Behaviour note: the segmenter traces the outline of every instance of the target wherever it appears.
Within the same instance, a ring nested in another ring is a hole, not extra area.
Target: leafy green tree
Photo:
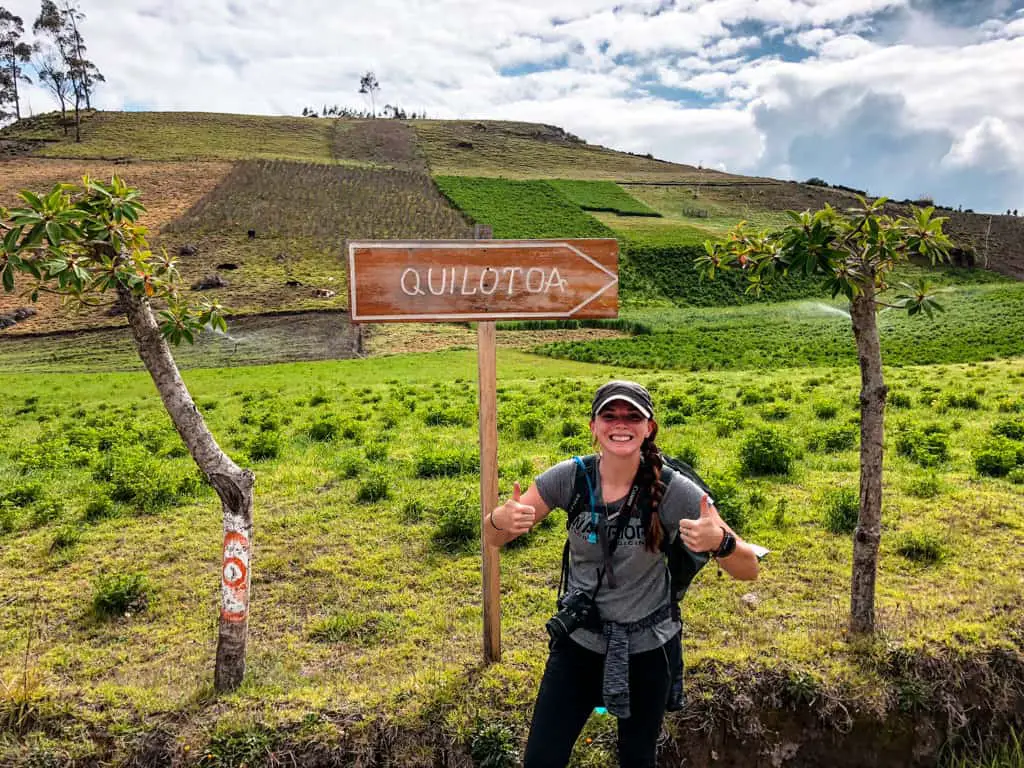
[[[380,86],[375,74],[371,71],[367,71],[360,79],[360,86],[359,93],[369,95],[371,99],[371,116],[376,118],[375,109],[375,94],[380,91]]]
[[[31,83],[31,79],[23,73],[21,65],[28,62],[32,53],[32,47],[23,41],[24,29],[23,20],[4,8],[0,6],[0,120],[10,116],[20,120],[20,101],[18,89],[19,82]],[[13,104],[14,112],[7,112],[4,106]]]
[[[75,128],[75,139],[80,142],[81,110],[83,101],[87,109],[91,109],[91,94],[96,83],[106,80],[94,63],[85,58],[86,47],[81,31],[81,24],[86,17],[73,0],[66,0],[59,6],[52,0],[42,0],[40,13],[33,25],[34,32],[49,39],[60,63],[59,68],[58,78],[65,86],[70,86],[70,93],[74,96]],[[48,84],[52,91],[58,80],[53,78]]]
[[[742,223],[721,243],[706,242],[706,254],[700,259],[702,271],[712,279],[718,269],[743,268],[750,282],[748,291],[756,293],[791,274],[825,276],[833,296],[847,296],[861,372],[861,421],[859,518],[854,537],[850,630],[858,635],[875,631],[875,586],[881,530],[884,412],[887,389],[884,379],[876,313],[881,306],[904,309],[911,315],[942,310],[926,281],[917,286],[900,283],[906,291],[887,303],[881,298],[895,265],[915,254],[927,257],[934,263],[948,260],[951,243],[942,230],[943,218],[934,217],[934,208],[914,209],[911,217],[895,217],[884,214],[885,198],[870,202],[858,196],[860,206],[841,212],[827,205],[817,212],[787,212],[794,221],[780,231],[753,233]]]
[[[244,675],[247,634],[249,581],[248,562],[251,549],[254,473],[238,467],[220,448],[195,405],[172,356],[169,345],[192,341],[205,326],[226,330],[222,309],[216,304],[192,306],[179,295],[180,280],[173,259],[151,252],[137,218],[144,209],[137,192],[115,176],[109,185],[85,177],[81,185],[57,184],[45,195],[21,191],[22,206],[10,210],[0,207],[0,280],[6,293],[20,289],[34,302],[44,291],[62,296],[74,305],[96,305],[112,294],[124,309],[138,354],[150,374],[175,427],[197,465],[221,499],[224,524],[222,603],[215,671],[215,688],[226,691],[237,687]]]

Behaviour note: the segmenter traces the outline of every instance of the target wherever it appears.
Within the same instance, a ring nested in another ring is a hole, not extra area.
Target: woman
[[[570,553],[566,594],[596,607],[596,614],[576,612],[573,617],[586,616],[581,624],[558,619],[565,636],[553,632],[550,653],[538,694],[524,761],[525,768],[565,767],[574,744],[594,707],[603,705],[618,718],[618,749],[620,766],[654,766],[657,740],[666,708],[673,664],[679,664],[681,623],[671,612],[670,584],[662,544],[665,536],[681,536],[687,552],[698,566],[715,556],[722,569],[739,579],[754,580],[759,570],[754,549],[733,534],[707,496],[694,482],[664,466],[655,441],[658,432],[651,395],[642,385],[627,381],[612,381],[599,388],[592,401],[590,426],[597,456],[563,461],[539,475],[523,495],[516,483],[513,498],[490,512],[485,526],[488,543],[499,547],[529,531],[554,508],[577,509],[577,471],[589,481],[585,512],[574,517],[568,531]]]

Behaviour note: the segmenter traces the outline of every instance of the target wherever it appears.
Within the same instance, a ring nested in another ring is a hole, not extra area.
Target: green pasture
[[[611,231],[544,181],[514,181],[503,179],[479,178],[455,176],[436,176],[434,179],[442,193],[456,206],[474,221],[492,226],[494,238],[533,239],[572,237],[581,238],[615,237]]]
[[[856,366],[856,349],[845,302],[825,299],[741,307],[723,307],[710,310],[695,308],[634,308],[627,315],[653,329],[654,333],[635,338],[552,343],[537,350],[543,354],[586,362],[642,368],[699,370],[784,368],[806,366]],[[911,318],[898,310],[883,310],[878,318],[883,357],[890,366],[977,362],[1024,355],[1024,285],[1014,284],[959,286],[941,297],[945,312]]]
[[[300,160],[310,162],[331,162],[332,121],[295,117],[281,117],[193,112],[91,112],[82,117],[82,143],[75,143],[73,127],[65,137],[59,126],[59,114],[50,114],[25,120],[6,130],[3,137],[48,140],[36,153],[46,157],[158,160],[236,160],[262,158]]]
[[[24,672],[23,654],[31,633],[31,709],[39,722],[61,722],[60,730],[39,742],[83,758],[101,747],[87,735],[99,728],[125,747],[155,723],[175,721],[187,744],[216,744],[222,735],[259,728],[292,733],[311,718],[352,717],[350,740],[381,711],[398,727],[432,731],[466,744],[480,721],[501,722],[522,738],[545,656],[544,620],[551,614],[563,533],[561,512],[502,557],[504,661],[481,671],[474,352],[454,352],[362,360],[187,371],[185,377],[218,440],[235,459],[257,471],[252,615],[247,680],[238,692],[216,700],[210,690],[219,589],[220,507],[183,450],[145,374],[3,374],[0,522],[0,676],[8,683]],[[725,728],[732,710],[708,699],[726,669],[735,695],[773,685],[781,669],[804,693],[857,714],[894,712],[923,696],[921,706],[940,706],[943,682],[916,677],[1007,646],[1020,623],[1022,467],[991,477],[992,455],[1024,456],[1022,361],[890,369],[889,382],[898,397],[890,411],[877,644],[850,645],[844,636],[852,543],[845,527],[857,478],[856,426],[859,380],[855,369],[812,368],[762,373],[637,372],[503,352],[499,357],[500,484],[502,495],[554,461],[588,450],[586,420],[592,388],[610,376],[631,375],[652,388],[663,427],[659,440],[666,452],[691,459],[711,482],[723,512],[747,537],[772,549],[760,581],[748,585],[702,573],[685,602],[691,717]],[[607,751],[579,748],[576,765],[605,765]],[[908,657],[932,660],[920,667],[893,662]],[[9,757],[26,742],[0,741]],[[999,568],[977,567],[1000,551]],[[416,744],[399,745],[414,763]],[[598,722],[595,743],[608,745]]]
[[[598,211],[626,216],[659,217],[659,213],[629,195],[620,185],[607,181],[583,181],[567,179],[558,179],[547,182],[561,194],[584,210],[591,211]]]

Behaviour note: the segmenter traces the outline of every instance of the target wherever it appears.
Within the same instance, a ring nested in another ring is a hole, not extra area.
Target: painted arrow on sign
[[[350,242],[349,247],[349,275],[350,313],[352,322],[405,322],[521,319],[598,318],[616,317],[618,293],[618,242],[613,239],[573,239],[565,240],[487,240]]]

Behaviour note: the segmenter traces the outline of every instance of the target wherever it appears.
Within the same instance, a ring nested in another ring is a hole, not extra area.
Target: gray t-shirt
[[[648,552],[644,547],[645,535],[637,509],[628,523],[620,523],[620,538],[611,560],[617,587],[610,588],[605,578],[597,592],[596,602],[601,619],[626,624],[639,621],[652,614],[670,601],[670,577],[663,552]],[[592,521],[588,508],[579,514],[568,532],[570,545],[569,590],[579,589],[593,594],[603,562],[601,544],[588,542]],[[698,519],[703,491],[686,477],[673,471],[658,510],[665,531],[673,541],[679,534],[678,527],[680,519]],[[577,464],[570,459],[553,466],[534,479],[539,495],[549,507],[566,509],[571,504]],[[674,619],[669,618],[651,628],[630,636],[630,654],[653,650],[667,641],[682,628]],[[606,642],[603,634],[587,629],[577,629],[570,637],[580,645],[597,653],[606,653]],[[602,497],[599,479],[592,478],[600,527],[606,520],[606,504]],[[625,498],[607,501],[607,513],[614,514],[624,504]],[[706,564],[708,555],[686,550],[698,565]]]

